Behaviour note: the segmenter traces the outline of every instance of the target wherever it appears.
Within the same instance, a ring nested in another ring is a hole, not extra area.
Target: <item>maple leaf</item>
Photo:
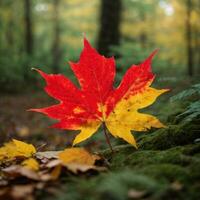
[[[144,131],[153,127],[159,128],[164,126],[158,119],[150,115],[138,112],[138,109],[141,109],[150,105],[155,101],[157,97],[169,89],[155,89],[150,86],[155,76],[151,71],[151,61],[156,52],[155,50],[144,62],[137,66],[133,64],[127,71],[118,87],[114,89],[113,85],[115,76],[115,61],[113,57],[109,58],[106,58],[98,53],[94,48],[92,48],[87,39],[84,39],[84,48],[80,56],[80,60],[76,63],[70,62],[70,66],[78,80],[81,88],[76,87],[70,80],[63,75],[59,74],[47,74],[40,70],[36,69],[45,80],[47,84],[45,90],[50,96],[60,101],[60,103],[49,107],[30,110],[45,114],[51,118],[59,120],[53,127],[62,129],[75,130],[80,130],[73,143],[73,145],[77,144],[91,137],[98,129],[102,123],[104,124],[112,135],[123,139],[136,147],[136,142],[130,130],[137,131]]]

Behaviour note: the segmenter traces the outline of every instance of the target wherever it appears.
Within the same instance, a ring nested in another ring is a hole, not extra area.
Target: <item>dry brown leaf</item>
[[[58,154],[62,152],[63,151],[47,151],[43,152],[37,152],[35,155],[36,158],[40,160],[46,159],[50,159],[48,160],[53,159],[57,159],[58,158]]]
[[[18,199],[23,200],[32,200],[34,199],[32,195],[34,190],[34,185],[30,184],[28,185],[17,185],[13,186],[11,192],[10,190],[10,195],[13,199],[20,200]]]
[[[40,176],[34,171],[30,169],[17,165],[12,165],[12,166],[2,169],[2,170],[8,178],[14,179],[14,178],[22,176],[33,180],[40,180]]]
[[[5,200],[34,200],[33,194],[35,187],[33,184],[27,184],[29,185],[25,184],[27,185],[13,185],[15,186],[1,188],[0,193],[0,199]]]
[[[183,186],[179,181],[176,181],[172,183],[170,187],[174,190],[177,191],[178,191],[182,190]]]
[[[143,195],[146,195],[146,191],[141,191],[133,189],[132,189],[128,191],[128,197],[131,199],[139,199],[145,196]]]
[[[8,167],[2,170],[8,179],[13,179],[23,177],[25,177],[31,180],[46,182],[54,179],[55,178],[50,175],[52,174],[47,171],[41,171],[37,172],[27,168],[18,165],[14,165],[9,167]]]
[[[5,186],[8,184],[8,181],[4,179],[2,179],[4,178],[0,176],[0,187]]]
[[[57,159],[55,160],[53,160],[49,162],[46,166],[47,168],[51,168],[55,167],[59,165],[62,165],[62,161]]]

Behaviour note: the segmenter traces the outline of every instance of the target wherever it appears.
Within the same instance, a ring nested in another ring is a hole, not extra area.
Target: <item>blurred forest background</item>
[[[83,33],[95,47],[103,54],[107,56],[115,55],[117,57],[118,79],[131,64],[137,64],[149,55],[154,49],[159,48],[160,50],[155,60],[154,71],[159,73],[159,77],[163,74],[163,79],[174,82],[185,77],[194,77],[200,75],[200,0],[100,0],[37,0],[0,0],[0,92],[23,92],[36,84],[37,80],[36,74],[31,71],[31,67],[37,67],[43,69],[44,71],[57,73],[61,72],[73,77],[67,62],[70,60],[77,61],[82,47]]]
[[[66,131],[48,129],[48,126],[53,122],[38,114],[26,112],[27,109],[43,107],[55,103],[42,91],[43,80],[37,73],[31,70],[32,67],[39,68],[48,73],[63,73],[74,81],[76,80],[68,64],[69,60],[74,61],[78,61],[81,50],[83,46],[83,35],[86,35],[87,38],[100,53],[106,56],[110,56],[114,55],[116,59],[117,69],[116,85],[118,84],[126,70],[133,64],[139,64],[156,48],[160,49],[153,62],[153,71],[157,74],[157,78],[154,83],[157,88],[171,88],[171,92],[160,99],[156,105],[152,107],[151,111],[162,118],[168,116],[170,111],[174,111],[178,106],[170,107],[165,103],[169,101],[169,97],[197,82],[200,76],[200,0],[194,0],[77,0],[0,0],[0,119],[1,143],[6,140],[12,137],[24,137],[45,138],[55,137],[52,139],[55,149],[55,144],[62,145],[62,143],[66,144],[63,138],[62,134],[66,135]],[[55,134],[56,130],[59,134]]]

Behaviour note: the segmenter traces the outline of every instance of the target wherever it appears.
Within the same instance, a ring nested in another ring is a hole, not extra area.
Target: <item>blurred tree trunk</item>
[[[14,41],[13,32],[13,25],[14,27],[13,19],[13,15],[11,11],[11,15],[9,19],[8,27],[6,33],[6,37],[9,48],[11,48],[13,50]]]
[[[25,46],[26,52],[28,55],[32,55],[33,51],[33,32],[32,27],[33,29],[32,24],[32,4],[31,0],[24,0],[24,8],[25,12],[24,16],[25,26]]]
[[[144,29],[143,32],[141,32],[139,37],[142,49],[143,48],[145,48],[147,44],[147,35]],[[146,20],[146,16],[144,12],[142,12],[140,18],[141,18],[141,22],[144,23]]]
[[[54,73],[58,73],[59,71],[59,62],[61,57],[60,44],[60,33],[59,16],[59,12],[60,0],[54,0],[53,3],[54,10],[53,11],[53,32],[54,36],[53,37],[52,52],[53,56],[52,54],[53,61],[52,62],[53,71]]]
[[[187,62],[188,74],[189,76],[193,76],[194,71],[193,70],[193,62],[192,41],[192,35],[191,18],[192,4],[192,0],[186,0],[186,7],[187,11],[186,20],[186,34],[187,50]]]
[[[196,56],[197,69],[199,74],[200,74],[200,25],[198,22],[196,25],[195,37],[196,35],[195,39],[196,38],[195,44],[196,48],[195,50]],[[200,1],[198,0],[196,0],[196,2],[195,6],[198,18],[199,20],[200,18]]]
[[[101,0],[101,7],[100,24],[100,28],[98,36],[97,47],[99,52],[105,55],[109,55],[110,51],[109,47],[112,45],[118,45],[120,40],[120,26],[121,18],[122,4],[121,0]]]
[[[197,66],[198,73],[200,73],[200,44],[199,46],[200,42],[200,31],[197,26],[196,28],[195,26],[194,33],[194,53],[195,53],[194,55],[195,59],[194,57],[195,63],[196,68]]]

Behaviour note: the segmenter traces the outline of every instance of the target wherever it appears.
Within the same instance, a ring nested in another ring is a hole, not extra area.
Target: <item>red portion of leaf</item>
[[[63,121],[66,129],[73,129],[73,127],[79,125],[83,124],[89,119],[96,119],[95,112],[91,112],[90,108],[88,105],[84,104],[83,92],[78,89],[71,81],[64,76],[62,75],[55,75],[51,74],[49,75],[45,73],[40,70],[37,70],[42,76],[46,81],[47,85],[46,84],[45,90],[48,94],[56,99],[61,101],[61,103],[57,105],[54,105],[50,107],[38,109],[31,109],[31,111],[41,112],[42,113],[47,115],[52,118],[56,119],[61,120],[61,122],[57,124],[55,124],[56,127],[63,128]],[[82,113],[78,113],[74,111],[77,107],[77,106],[81,109]]]
[[[115,73],[115,65],[114,58],[106,58],[98,54],[95,49],[91,47],[88,41],[84,38],[84,48],[81,54],[79,63],[74,63],[70,62],[71,67],[79,81],[81,89],[77,88],[69,79],[62,75],[47,74],[41,71],[42,70],[37,70],[45,80],[47,84],[45,90],[49,95],[56,99],[60,101],[60,104],[45,108],[37,109],[31,109],[31,111],[40,112],[47,115],[52,118],[60,120],[54,127],[68,129],[75,129],[79,126],[91,120],[97,120],[102,118],[101,106],[104,105],[108,97],[113,90],[113,85]]]
[[[140,64],[140,67],[144,68],[144,70],[151,72],[152,71],[151,67],[151,63],[153,58],[158,51],[158,49],[157,49],[153,51],[150,55],[144,62]]]
[[[79,125],[86,123],[87,119],[91,118],[90,117],[89,113],[85,112],[80,114],[77,114],[73,112],[73,108],[75,108],[68,104],[68,107],[67,104],[61,103],[62,104],[54,105],[49,107],[38,109],[31,109],[31,111],[39,112],[47,115],[51,118],[60,120],[60,122],[55,124],[52,127],[58,128],[73,129]]]
[[[155,77],[151,71],[151,62],[154,55],[156,54],[157,50],[156,50],[142,63],[139,66],[133,65],[127,71],[122,80],[120,84],[112,93],[108,99],[106,103],[107,105],[107,110],[106,114],[108,115],[113,109],[117,103],[119,101],[123,98],[128,99],[128,98],[130,95],[134,95],[142,91],[145,87],[150,85]]]
[[[84,40],[84,48],[81,54],[80,59],[78,63],[70,63],[71,67],[79,81],[81,88],[82,91],[87,94],[89,93],[97,99],[96,102],[100,102],[104,103],[109,94],[110,90],[113,88],[113,84],[115,75],[115,62],[113,57],[111,58],[106,58],[97,53],[95,49],[90,46],[89,42],[85,39]]]
[[[79,81],[81,87],[81,91],[84,93],[84,100],[93,110],[95,112],[101,117],[102,115],[98,108],[98,104],[104,105],[106,100],[113,88],[113,84],[115,75],[115,62],[113,57],[111,58],[105,58],[105,57],[98,54],[96,50],[90,46],[89,42],[85,39],[84,40],[84,48],[81,54],[80,59],[78,63],[74,63],[70,62],[70,65],[75,74]]]

